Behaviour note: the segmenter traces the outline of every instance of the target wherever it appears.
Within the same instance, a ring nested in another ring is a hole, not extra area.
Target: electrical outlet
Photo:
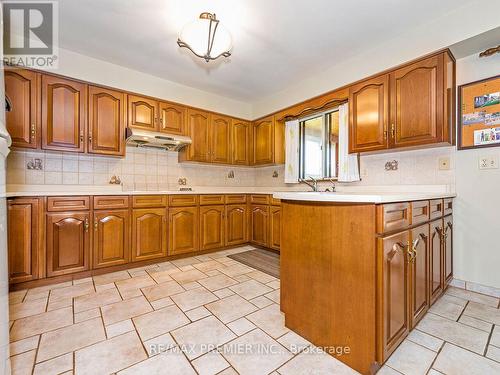
[[[439,170],[449,170],[450,168],[450,158],[448,157],[442,157],[440,158],[439,159]]]
[[[479,169],[497,169],[499,168],[498,163],[499,163],[497,155],[491,155],[489,156],[480,157],[479,160]]]

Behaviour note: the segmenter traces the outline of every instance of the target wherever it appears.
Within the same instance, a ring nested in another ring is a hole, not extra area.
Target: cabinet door
[[[198,251],[199,247],[198,242],[198,235],[199,219],[198,207],[181,207],[177,208],[169,208],[169,255],[173,255]]]
[[[443,142],[443,107],[444,103],[443,82],[443,55],[438,55],[399,69],[391,73],[391,124],[392,142],[394,147],[404,147]]]
[[[349,144],[349,153],[387,149],[388,146],[387,123],[389,120],[389,75],[383,75],[360,83],[350,87],[349,92],[349,121],[350,125]]]
[[[184,135],[184,128],[186,113],[186,108],[182,106],[173,104],[166,102],[160,102],[159,109],[160,112],[159,117],[159,125],[160,123],[159,131],[171,134]]]
[[[166,209],[160,208],[156,209],[134,209],[132,212],[132,248],[131,261],[138,261],[166,256],[167,254],[167,218]]]
[[[251,128],[251,124],[233,119],[232,123],[231,132],[231,153],[232,151],[231,163],[237,165],[250,165]]]
[[[89,123],[88,146],[89,153],[107,155],[123,156],[125,152],[125,95],[121,92],[93,86],[89,86]]]
[[[38,198],[30,199],[21,198],[8,201],[8,214],[7,218],[8,230],[8,255],[9,283],[15,283],[36,280],[39,276],[39,262],[41,261],[40,246],[41,237],[40,232],[42,216],[41,203]]]
[[[442,275],[443,275],[442,258],[442,247],[443,221],[441,218],[430,223],[430,271],[429,275],[430,293],[430,303],[433,304],[436,299],[440,296],[443,290]]]
[[[270,218],[269,247],[276,250],[280,250],[281,225],[281,207],[271,206],[270,209]]]
[[[204,206],[200,207],[199,219],[200,225],[200,250],[205,250],[224,247],[225,241],[224,237],[225,227],[225,211],[223,205],[218,205],[216,206]]]
[[[251,220],[250,224],[251,234],[251,242],[261,246],[268,247],[269,231],[269,206],[259,205],[252,205],[251,210]]]
[[[444,256],[443,264],[444,266],[444,284],[447,285],[452,280],[453,276],[453,217],[450,215],[444,218],[444,252],[443,250]]]
[[[136,128],[145,130],[156,131],[158,130],[158,102],[152,99],[132,95],[128,95],[128,127]]]
[[[209,148],[209,113],[192,109],[188,109],[187,116],[187,131],[192,140],[192,144],[185,148],[185,160],[205,162],[210,161]]]
[[[126,209],[122,210],[96,211],[94,214],[93,257],[93,268],[98,268],[128,263],[130,259],[130,230],[129,211]]]
[[[77,212],[73,213],[47,213],[47,250],[47,277],[56,276],[88,270],[90,264],[89,260],[90,252],[90,236],[89,225],[90,216],[88,212]]]
[[[6,68],[4,73],[5,75],[5,96],[7,105],[6,112],[6,127],[12,139],[12,147],[35,148],[39,147],[39,130],[40,125],[39,120],[39,88],[40,74],[27,70]]]
[[[405,231],[397,234],[379,239],[379,243],[378,248],[379,252],[378,259],[382,261],[381,270],[381,279],[380,292],[383,295],[381,300],[382,306],[381,311],[384,357],[385,360],[395,349],[408,333],[409,329],[407,274],[407,249],[409,238],[409,232]]]
[[[229,246],[241,244],[246,243],[248,240],[247,232],[248,228],[248,210],[246,204],[240,204],[236,205],[227,205],[225,209],[226,209],[226,231],[225,235],[226,241],[226,245]]]
[[[273,119],[274,118],[270,117],[263,120],[256,122],[253,127],[253,165],[269,164],[273,163]]]
[[[218,115],[210,115],[210,160],[212,163],[229,164],[231,157],[230,151],[231,141],[230,133],[231,129],[231,119],[227,117]]]
[[[70,152],[85,152],[87,125],[87,84],[52,76],[42,75],[42,148],[50,150],[58,150]]]
[[[429,262],[430,258],[429,235],[429,225],[426,224],[411,230],[411,243],[413,252],[413,256],[410,263],[410,308],[411,328],[414,328],[427,311],[429,304]]]

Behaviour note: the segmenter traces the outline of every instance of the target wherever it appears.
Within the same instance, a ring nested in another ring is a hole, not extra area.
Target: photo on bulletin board
[[[469,83],[459,86],[458,91],[459,108],[458,137],[458,150],[500,146],[500,75],[479,81]]]

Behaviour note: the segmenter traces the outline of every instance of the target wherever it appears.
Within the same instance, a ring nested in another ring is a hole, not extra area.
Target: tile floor
[[[10,293],[11,340],[10,349],[13,374],[112,374],[249,375],[354,374],[357,373],[332,357],[318,351],[308,342],[286,328],[279,307],[279,280],[230,259],[226,255],[251,249],[247,246],[236,249],[133,269],[34,289]],[[485,375],[500,374],[500,314],[499,299],[455,288],[450,288],[390,358],[378,374]]]

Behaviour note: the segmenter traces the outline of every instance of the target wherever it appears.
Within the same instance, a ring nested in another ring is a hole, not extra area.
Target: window
[[[317,114],[308,118],[304,119],[299,123],[300,139],[300,158],[299,179],[307,179],[311,177],[316,179],[335,178],[338,176],[338,147],[339,125],[339,115],[338,108],[321,114]]]

